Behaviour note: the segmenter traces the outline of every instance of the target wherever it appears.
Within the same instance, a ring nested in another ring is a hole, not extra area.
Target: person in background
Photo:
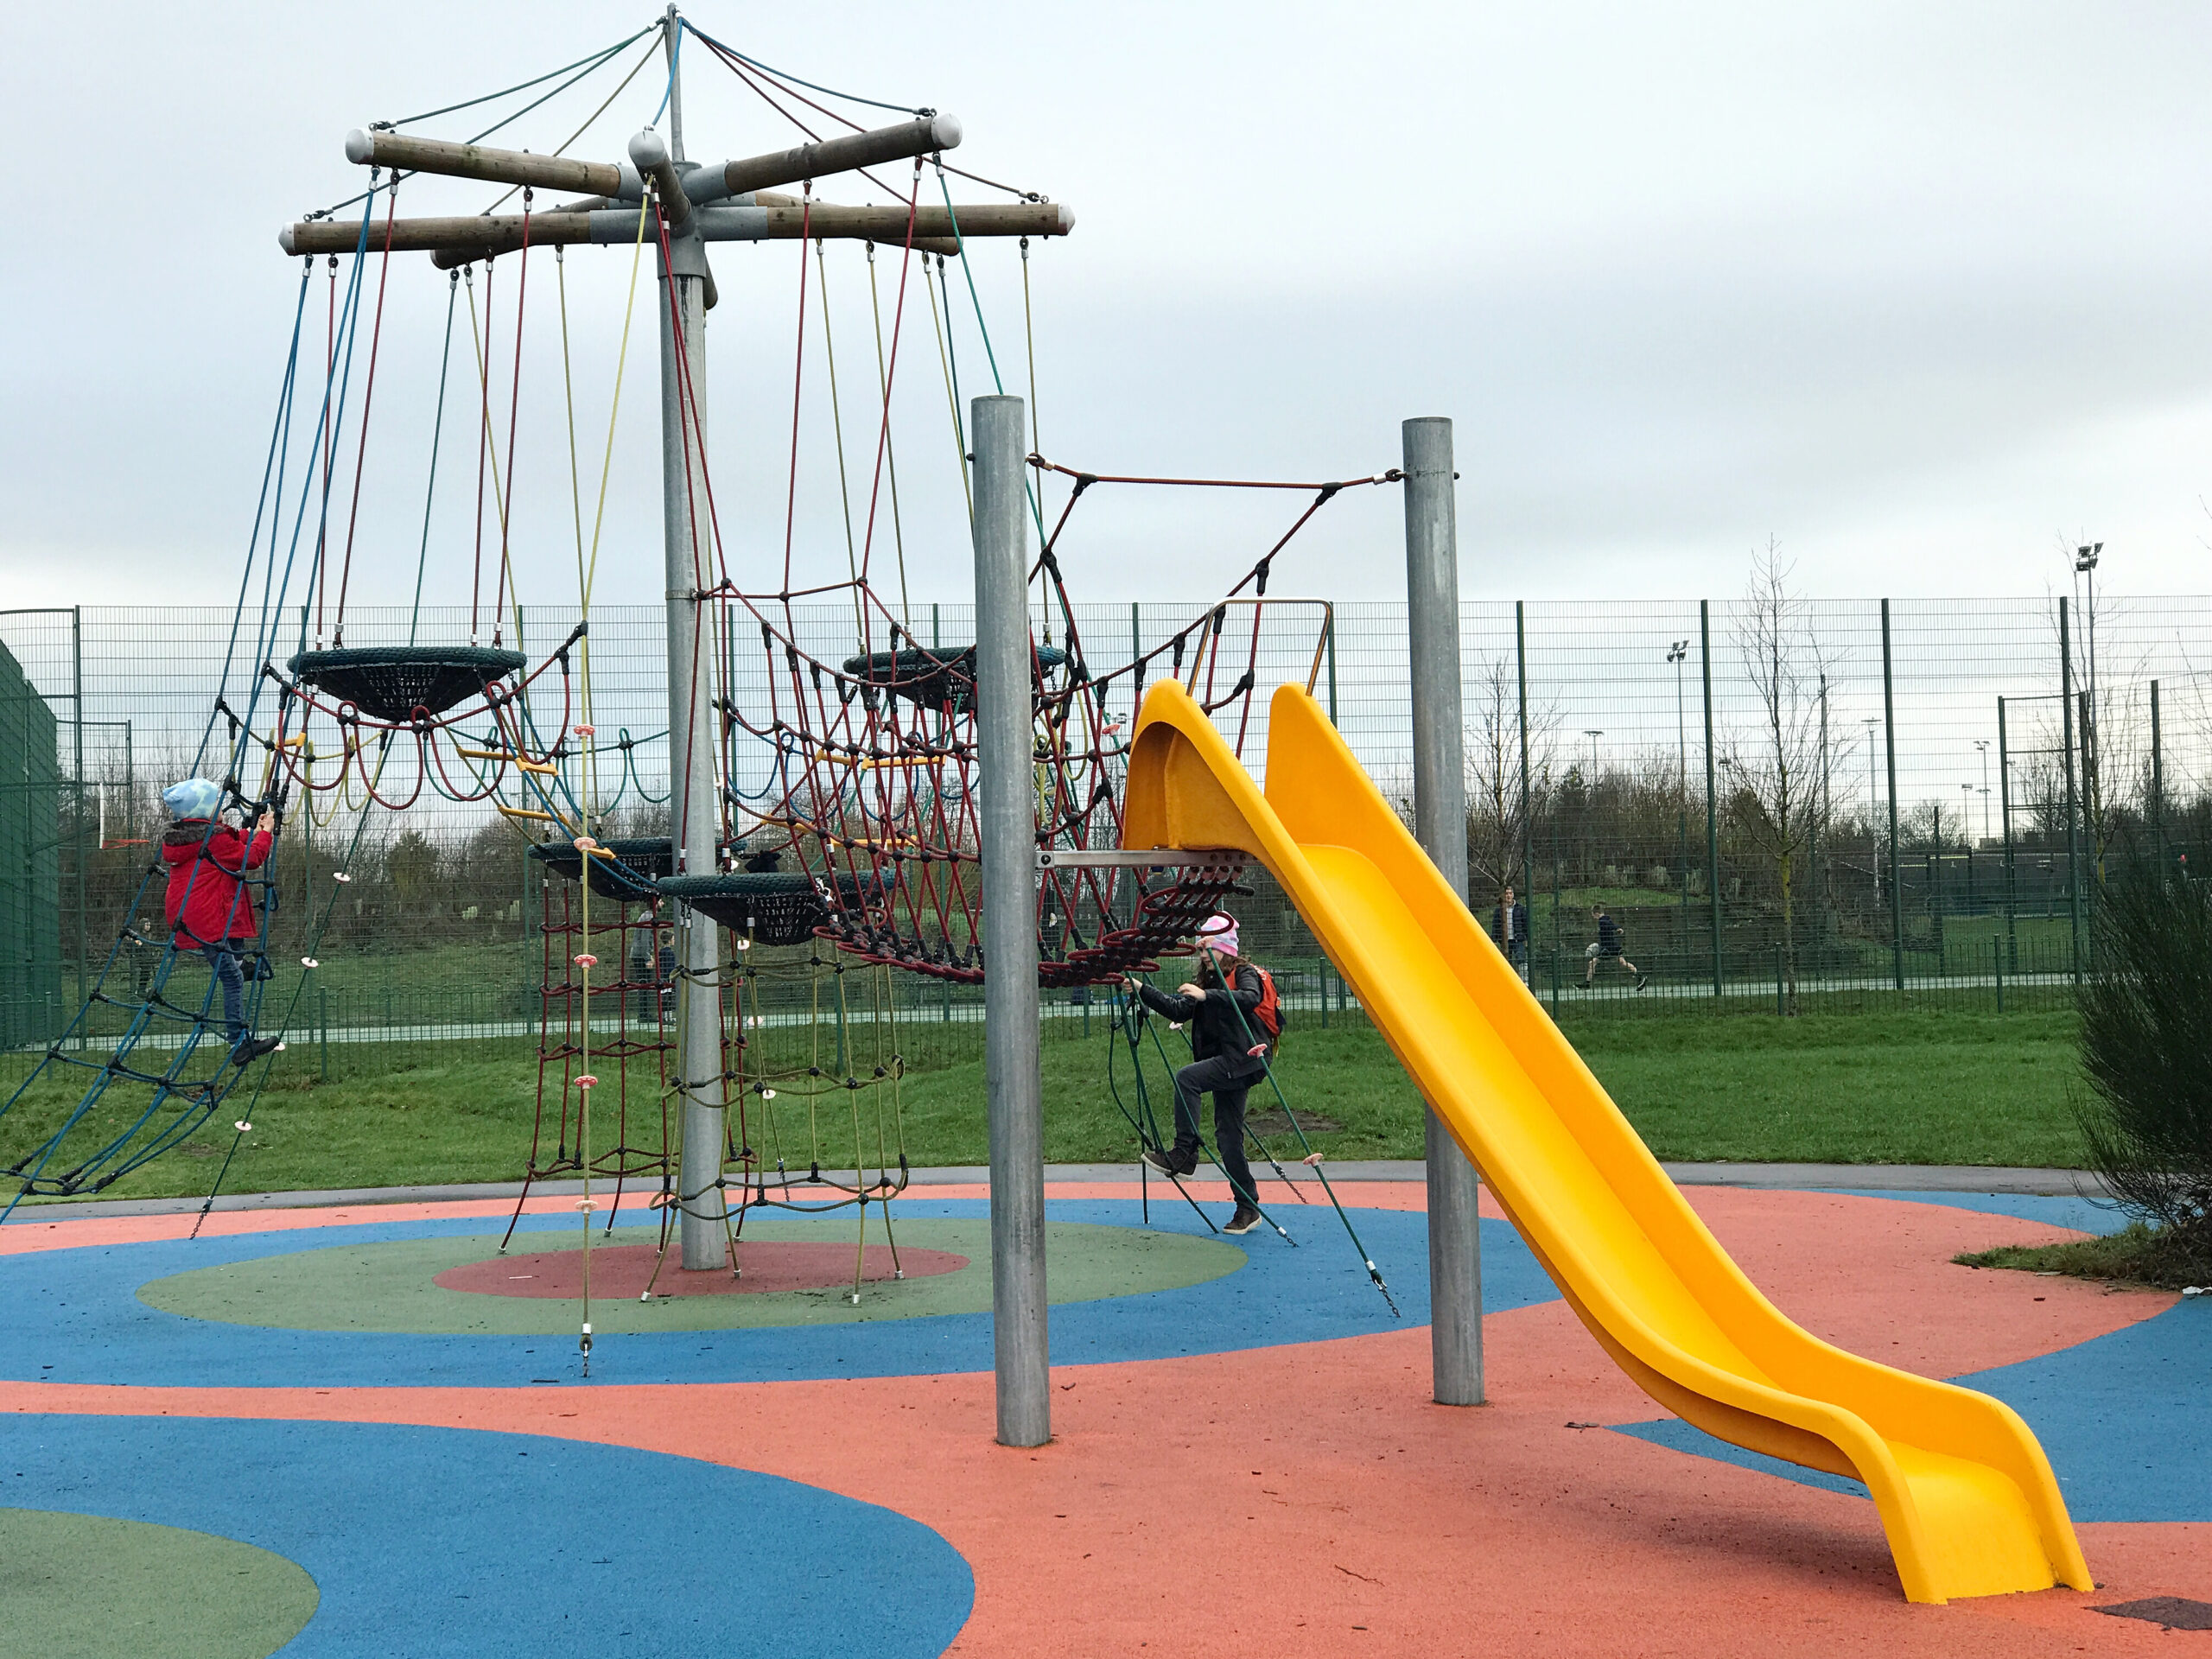
[[[1237,1204],[1224,1232],[1237,1236],[1253,1230],[1262,1218],[1246,1151],[1246,1106],[1249,1087],[1265,1075],[1274,1042],[1261,1008],[1272,999],[1271,988],[1259,968],[1240,959],[1237,925],[1232,917],[1217,912],[1200,928],[1198,975],[1172,996],[1141,982],[1137,989],[1145,1007],[1190,1029],[1193,1061],[1175,1072],[1175,1141],[1166,1152],[1147,1147],[1141,1156],[1149,1166],[1172,1176],[1187,1176],[1197,1169],[1202,1141],[1197,1122],[1199,1096],[1211,1093],[1214,1101],[1215,1154],[1231,1183]]]
[[[1516,900],[1515,889],[1510,884],[1503,888],[1499,903],[1494,911],[1491,931],[1491,937],[1524,983],[1528,978],[1529,918],[1526,905]]]
[[[162,798],[173,820],[160,841],[160,854],[168,869],[164,911],[178,951],[197,951],[207,960],[221,992],[231,1062],[242,1067],[282,1046],[278,1039],[254,1037],[245,1018],[243,958],[259,938],[259,918],[241,876],[264,864],[273,845],[275,818],[264,810],[251,836],[219,819],[222,788],[213,781],[194,777],[164,790]]]
[[[1610,916],[1602,902],[1592,907],[1599,938],[1586,950],[1586,988],[1592,987],[1599,965],[1605,961],[1617,961],[1634,979],[1636,990],[1642,991],[1649,979],[1624,954],[1624,933],[1616,920]]]

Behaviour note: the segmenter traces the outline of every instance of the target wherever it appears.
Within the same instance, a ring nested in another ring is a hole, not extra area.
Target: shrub
[[[2144,868],[2116,879],[2107,887],[2096,915],[2092,964],[2081,989],[2082,1064],[2090,1092],[2075,1105],[2090,1160],[2126,1213],[2168,1236],[2173,1247],[2212,1268],[2212,887]]]

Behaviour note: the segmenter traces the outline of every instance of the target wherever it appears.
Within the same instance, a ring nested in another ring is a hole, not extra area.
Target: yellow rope
[[[866,632],[852,518],[846,458],[842,433],[842,420],[826,278],[826,264],[823,239],[817,238],[815,243],[819,308],[824,342],[827,372],[831,397],[831,410],[849,567],[849,577],[853,586],[856,640],[864,638]]]
[[[879,394],[883,408],[883,442],[889,484],[894,544],[899,573],[901,622],[912,635],[912,612],[905,561],[895,456],[895,447],[890,428],[889,403],[890,390],[878,293],[874,242],[866,244],[873,321],[879,372]]]

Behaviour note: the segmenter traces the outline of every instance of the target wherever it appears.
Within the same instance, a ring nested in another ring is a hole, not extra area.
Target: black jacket
[[[1516,900],[1511,908],[1510,941],[1506,930],[1506,912],[1503,904],[1494,907],[1491,930],[1492,939],[1503,949],[1509,944],[1525,946],[1529,938],[1529,916],[1525,901]]]
[[[1263,1057],[1249,1054],[1251,1046],[1268,1041],[1253,1015],[1264,994],[1259,972],[1249,963],[1239,962],[1232,973],[1232,988],[1214,987],[1196,998],[1162,992],[1148,984],[1140,984],[1139,992],[1144,1005],[1154,1012],[1189,1026],[1194,1059],[1204,1060],[1224,1055],[1243,1063],[1242,1067],[1255,1077],[1264,1070]]]
[[[1624,950],[1624,935],[1618,923],[1607,913],[1597,918],[1598,943],[1602,955],[1619,955]]]

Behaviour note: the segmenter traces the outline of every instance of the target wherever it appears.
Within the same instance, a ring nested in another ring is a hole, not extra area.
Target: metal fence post
[[[2006,700],[2002,695],[1997,700],[2000,819],[2005,876],[2005,911],[2006,949],[2012,969],[2018,971],[2017,909],[2018,906],[2016,853],[2010,817],[2009,757],[2007,730]]]
[[[1705,738],[1706,798],[1708,884],[1711,916],[1713,990],[1717,1000],[1724,995],[1723,936],[1718,839],[1716,762],[1710,635],[1709,601],[1700,601],[1700,643]]]
[[[1899,849],[1899,822],[1897,790],[1896,726],[1894,714],[1893,671],[1890,600],[1880,601],[1885,735],[1888,791],[1889,864],[1892,929],[1893,980],[1896,990],[1901,994],[1905,990],[1904,944]]]
[[[1403,422],[1402,440],[1415,827],[1417,839],[1463,905],[1467,899],[1467,812],[1464,748],[1461,624],[1458,588],[1452,430],[1449,419],[1421,416]],[[1431,1106],[1425,1126],[1433,1397],[1440,1404],[1473,1405],[1484,1402],[1478,1185],[1474,1167]]]
[[[1528,666],[1525,638],[1525,601],[1515,601],[1516,651],[1518,691],[1518,729],[1520,753],[1521,810],[1522,823],[1521,870],[1523,893],[1533,888],[1533,825],[1534,820],[1528,699]],[[1524,962],[1530,942],[1523,938]]]
[[[89,997],[87,856],[84,786],[84,736],[85,722],[81,606],[71,610],[73,770],[73,790],[76,904],[77,1007],[81,1015]],[[87,1041],[80,1023],[77,1046],[81,1050]]]
[[[1032,659],[1025,533],[1024,404],[1019,397],[988,396],[973,399],[977,751],[982,783],[980,840],[985,986],[985,1066],[988,1141],[997,1440],[1014,1447],[1042,1445],[1051,1438],[1036,899],[1034,793],[1027,781],[1033,762]]]
[[[2061,657],[2062,741],[2063,760],[2066,844],[2066,875],[2069,900],[2073,976],[2078,983],[2082,964],[2082,912],[2078,855],[2073,680],[2071,666],[2069,605],[2066,596],[2058,599],[2059,637]]]
[[[2149,813],[2153,867],[2163,870],[2164,862],[2163,750],[2159,680],[2153,679],[2150,683],[2151,749],[2151,785]]]

